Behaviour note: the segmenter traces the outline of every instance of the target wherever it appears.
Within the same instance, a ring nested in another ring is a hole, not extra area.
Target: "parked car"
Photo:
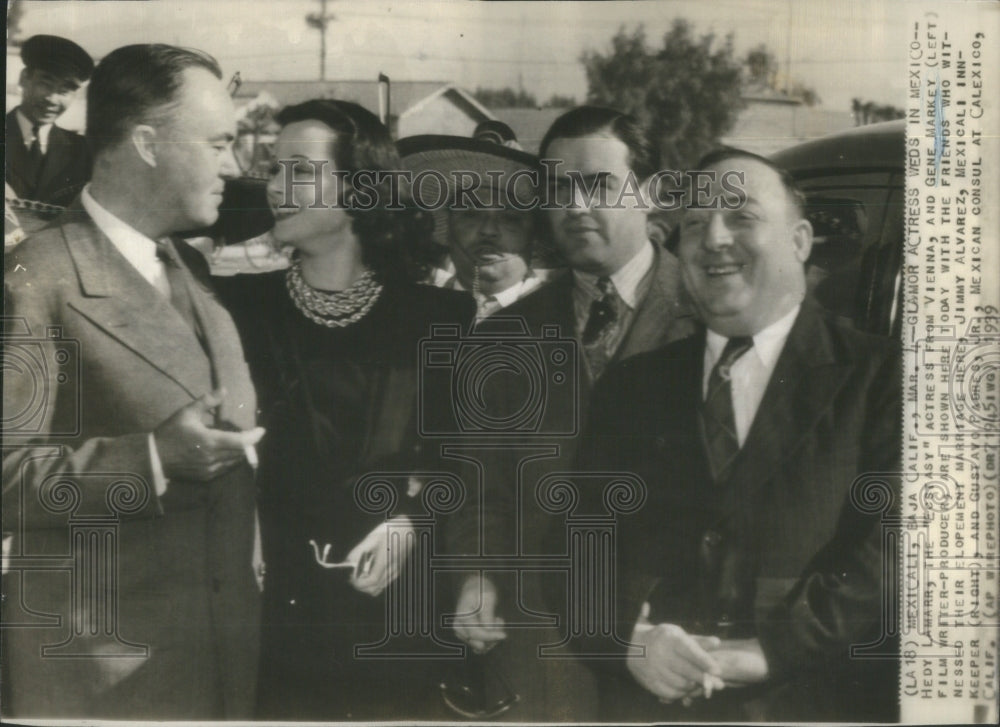
[[[806,196],[806,214],[814,229],[814,248],[807,265],[808,278],[813,295],[826,307],[853,320],[858,329],[876,333],[898,335],[900,329],[901,275],[903,254],[904,166],[905,136],[904,120],[869,125],[793,146],[772,155],[772,159],[790,172]]]

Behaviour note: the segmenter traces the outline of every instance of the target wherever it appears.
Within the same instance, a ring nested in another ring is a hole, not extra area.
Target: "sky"
[[[606,50],[619,26],[631,30],[643,23],[649,42],[657,44],[675,17],[689,18],[697,33],[734,34],[734,46],[740,54],[764,42],[793,77],[816,89],[825,108],[847,111],[854,96],[884,104],[904,105],[906,29],[891,1],[827,0],[671,0],[624,2],[523,2],[328,0],[327,13],[333,16],[327,32],[327,79],[375,79],[380,71],[397,80],[452,81],[473,91],[478,86],[523,88],[543,101],[556,93],[585,99],[586,79],[579,59],[583,50]],[[239,70],[244,80],[294,80],[319,78],[320,33],[306,24],[305,17],[320,10],[320,0],[75,0],[66,2],[15,0],[24,6],[20,37],[47,32],[73,38],[96,57],[126,43],[159,41],[201,48],[217,56],[228,75]],[[16,62],[8,72],[8,86],[16,85]]]

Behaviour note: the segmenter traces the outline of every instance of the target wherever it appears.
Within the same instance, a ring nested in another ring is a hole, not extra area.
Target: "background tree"
[[[855,126],[860,126],[885,121],[904,118],[906,113],[903,109],[890,105],[880,105],[870,101],[863,102],[860,98],[852,98],[852,111],[854,118]]]
[[[607,52],[587,51],[581,57],[588,80],[587,103],[612,107],[632,113],[648,124],[663,152],[663,162],[666,167],[686,168],[705,152],[718,144],[718,140],[730,130],[744,105],[742,98],[743,64],[734,54],[731,34],[719,41],[713,33],[695,37],[688,22],[677,18],[663,38],[662,47],[655,50],[648,47],[642,25],[630,33],[622,27],[612,39],[610,48]]]
[[[817,105],[821,101],[815,90],[796,79],[786,77],[782,80],[779,75],[780,67],[776,57],[764,44],[760,44],[746,54],[744,61],[746,74],[745,79],[745,90],[749,92],[767,91],[783,95],[789,98],[798,100],[809,106]]]
[[[761,44],[747,53],[744,61],[747,73],[746,84],[748,88],[776,89],[777,85],[778,64],[774,55],[767,49],[765,45]]]

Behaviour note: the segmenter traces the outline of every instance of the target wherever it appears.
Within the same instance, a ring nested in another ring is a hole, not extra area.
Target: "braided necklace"
[[[342,291],[328,292],[317,290],[304,281],[301,271],[301,263],[297,258],[292,264],[286,275],[286,285],[292,301],[302,314],[314,322],[327,327],[343,327],[356,322],[368,313],[382,292],[383,286],[375,280],[374,274],[370,271],[366,271],[348,288]]]

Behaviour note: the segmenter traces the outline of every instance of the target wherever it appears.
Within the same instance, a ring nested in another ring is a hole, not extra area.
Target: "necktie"
[[[602,277],[597,282],[597,286],[602,295],[592,302],[588,319],[582,338],[584,350],[592,379],[596,381],[602,374],[614,354],[616,328],[619,323],[620,305],[625,305],[608,277]]]
[[[591,345],[597,341],[603,331],[617,319],[617,309],[615,305],[616,292],[610,278],[602,277],[597,280],[597,287],[602,296],[592,302],[589,314],[582,338],[584,345]]]
[[[171,240],[167,238],[157,243],[157,256],[163,264],[165,273],[170,289],[170,302],[186,321],[198,338],[203,348],[205,344],[202,330],[188,286],[186,276],[175,249]]]
[[[723,481],[728,474],[730,465],[740,449],[736,429],[732,397],[731,368],[737,360],[754,345],[751,337],[736,337],[728,340],[718,361],[710,373],[702,414],[705,438],[709,458],[716,481]]]
[[[40,140],[40,125],[36,124],[32,126],[33,139],[28,152],[28,163],[26,176],[32,188],[32,193],[34,192],[34,188],[37,184],[43,164],[44,156],[41,149]]]

